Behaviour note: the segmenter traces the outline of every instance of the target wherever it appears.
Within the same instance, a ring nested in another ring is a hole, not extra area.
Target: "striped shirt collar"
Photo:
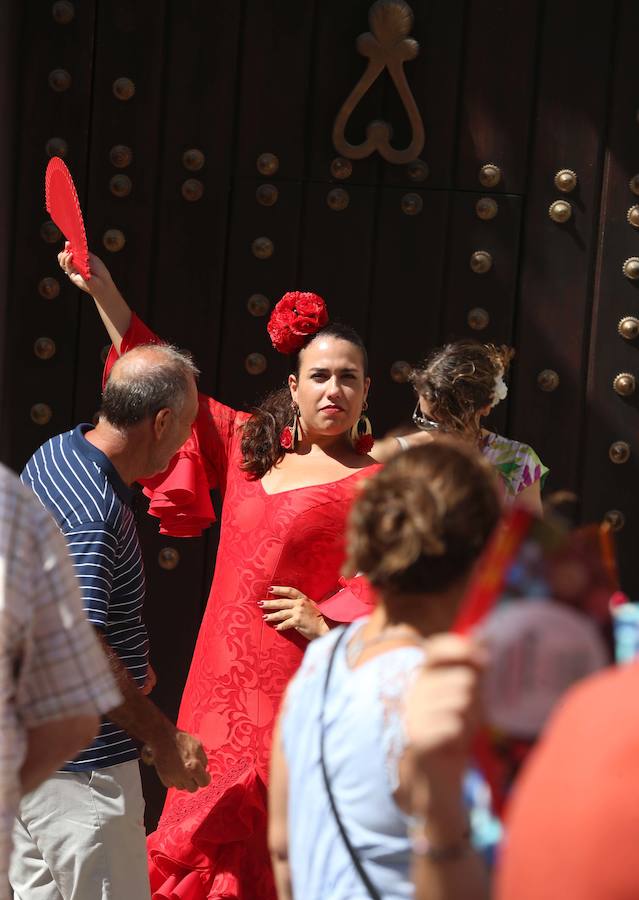
[[[76,451],[96,464],[104,473],[120,499],[129,506],[132,507],[135,493],[130,487],[126,485],[107,455],[87,440],[85,436],[87,432],[93,430],[94,426],[88,423],[81,423],[71,433],[70,440]]]

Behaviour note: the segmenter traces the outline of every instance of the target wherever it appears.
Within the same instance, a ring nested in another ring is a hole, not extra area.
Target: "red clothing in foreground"
[[[610,669],[583,682],[571,691],[549,724],[547,732],[530,759],[516,787],[506,818],[506,842],[498,878],[497,900],[635,900],[639,895],[639,733],[637,698],[639,694],[639,663],[622,670]]]
[[[361,479],[380,468],[374,464],[337,482],[267,495],[260,481],[250,481],[241,470],[240,426],[248,417],[203,396],[192,436],[165,473],[146,483],[145,492],[151,499],[150,511],[160,517],[162,530],[183,535],[195,534],[214,519],[208,488],[219,488],[224,500],[216,569],[178,717],[178,726],[200,737],[207,751],[212,784],[192,795],[170,789],[157,831],[149,837],[150,874],[154,900],[229,900],[274,900],[275,893],[266,843],[266,786],[272,731],[283,691],[300,663],[307,642],[294,629],[280,633],[264,623],[258,601],[266,599],[270,585],[294,586],[318,603],[337,590],[344,553],[344,533],[347,514]],[[140,343],[159,340],[135,317],[122,345],[122,352]]]

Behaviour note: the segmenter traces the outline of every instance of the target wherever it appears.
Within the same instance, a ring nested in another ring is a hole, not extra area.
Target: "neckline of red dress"
[[[311,485],[304,485],[296,488],[292,488],[271,493],[267,492],[262,483],[261,479],[257,480],[264,495],[268,497],[274,497],[292,493],[303,490],[309,490],[315,488],[329,486],[342,483],[374,467],[381,467],[381,463],[372,463],[371,465],[363,467],[342,478],[327,482],[324,482]]]

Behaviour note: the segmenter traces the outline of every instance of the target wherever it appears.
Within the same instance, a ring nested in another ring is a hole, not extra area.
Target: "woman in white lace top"
[[[274,742],[270,795],[270,844],[280,898],[315,900],[352,900],[429,897],[477,900],[487,897],[486,876],[470,844],[462,787],[468,744],[476,715],[477,649],[447,634],[458,608],[472,566],[497,521],[500,505],[491,466],[475,453],[446,439],[400,454],[366,485],[352,512],[349,534],[349,568],[365,573],[382,598],[372,615],[312,643],[289,689]],[[417,853],[417,894],[411,875],[411,853]]]

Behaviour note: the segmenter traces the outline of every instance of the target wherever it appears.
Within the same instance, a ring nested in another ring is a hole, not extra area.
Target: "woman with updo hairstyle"
[[[485,900],[487,893],[484,867],[472,849],[462,795],[469,743],[478,718],[477,681],[483,658],[476,645],[449,634],[476,561],[499,519],[500,504],[493,467],[462,441],[445,438],[398,455],[364,484],[349,518],[346,574],[362,572],[375,588],[380,601],[370,616],[332,632],[309,646],[300,670],[290,683],[274,740],[271,775],[269,839],[280,900],[301,897],[307,900],[436,897],[446,900]],[[417,894],[411,875],[411,855],[416,857]]]
[[[479,448],[482,453],[497,469],[507,502],[515,502],[541,515],[541,489],[548,471],[532,448],[483,428],[481,421],[508,394],[504,379],[515,351],[511,347],[480,343],[473,340],[460,340],[435,350],[412,371],[411,380],[418,396],[418,404],[412,419],[418,429],[450,432],[459,435]]]

